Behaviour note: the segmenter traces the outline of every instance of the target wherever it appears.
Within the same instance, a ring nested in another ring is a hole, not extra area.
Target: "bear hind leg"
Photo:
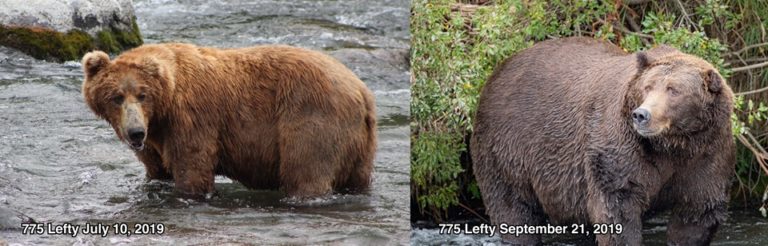
[[[323,132],[318,129],[304,128],[300,127],[295,129],[304,129],[301,131],[297,131],[292,134],[286,134],[280,137],[280,166],[279,170],[282,187],[288,196],[298,198],[306,198],[317,197],[332,194],[339,163],[338,157],[339,153],[337,141],[333,141],[333,137],[318,137],[318,132]],[[305,132],[309,131],[314,133]]]
[[[363,160],[354,164],[354,167],[350,175],[348,180],[342,188],[345,191],[353,193],[363,192],[369,189],[371,181],[371,174],[373,167],[372,160],[368,161]]]
[[[339,177],[339,179],[345,179],[347,180],[341,188],[342,190],[354,193],[367,191],[370,187],[372,180],[372,173],[374,166],[374,158],[377,146],[375,132],[369,132],[371,131],[375,131],[375,129],[365,129],[368,133],[368,138],[364,140],[358,140],[354,145],[350,146],[351,150],[347,154],[351,156],[354,161],[352,161],[351,171],[347,177]]]
[[[299,160],[299,158],[288,158],[288,160],[282,160],[280,170],[281,181],[282,187],[288,196],[298,198],[306,198],[319,197],[331,194],[333,191],[333,176],[327,170],[323,170],[322,166],[328,166],[325,162],[314,160]]]

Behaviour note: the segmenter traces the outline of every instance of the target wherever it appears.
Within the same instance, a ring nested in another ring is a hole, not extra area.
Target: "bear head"
[[[152,57],[124,55],[112,61],[106,53],[99,51],[93,51],[85,55],[82,60],[85,77],[82,87],[82,92],[86,103],[96,115],[110,123],[119,138],[134,150],[141,151],[144,147],[151,121],[165,113],[163,110],[168,101],[169,96],[174,84],[157,60]]]
[[[677,137],[689,137],[713,128],[730,127],[730,116],[733,106],[733,94],[726,82],[714,67],[709,63],[692,55],[688,55],[666,46],[651,49],[647,52],[640,52],[636,54],[639,71],[633,86],[630,101],[631,108],[628,116],[635,131],[641,136],[647,138],[658,138],[671,140]]]

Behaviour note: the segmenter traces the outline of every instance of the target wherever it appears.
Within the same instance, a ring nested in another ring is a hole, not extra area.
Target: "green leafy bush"
[[[461,11],[451,11],[459,5],[452,5],[453,1],[414,1],[411,21],[412,33],[412,69],[414,76],[412,91],[411,113],[414,120],[412,126],[412,189],[421,209],[427,209],[438,219],[442,211],[459,203],[458,195],[462,188],[457,182],[458,175],[466,173],[460,162],[460,155],[467,149],[463,138],[471,131],[473,114],[476,107],[480,89],[495,65],[514,52],[530,45],[518,33],[517,21],[508,14],[518,7],[510,3],[501,3],[491,8],[476,8],[471,16],[463,16]]]

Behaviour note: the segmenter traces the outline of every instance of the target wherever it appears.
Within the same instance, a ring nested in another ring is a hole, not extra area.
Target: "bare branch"
[[[620,31],[625,33],[630,34],[636,35],[643,38],[653,39],[654,37],[651,35],[646,34],[637,32],[634,32],[622,26],[617,24],[613,24],[614,28],[618,29]]]
[[[649,0],[626,0],[622,1],[626,4],[631,5],[636,5],[643,4],[651,1]]]
[[[732,68],[733,73],[734,72],[738,72],[747,70],[752,69],[759,68],[763,67],[768,66],[768,61],[760,63],[754,64],[742,67]]]
[[[745,95],[758,93],[766,91],[768,91],[768,87],[764,87],[764,88],[757,89],[744,92],[742,92],[734,93],[735,96],[741,96]]]
[[[482,220],[486,223],[488,223],[490,222],[478,213],[472,209],[465,205],[460,202],[457,204],[466,210],[473,214],[478,218]]]
[[[739,59],[728,60],[729,63],[738,62],[740,62],[744,64],[745,65],[749,65],[749,63],[759,62],[763,62],[768,61],[768,57],[755,57],[743,59],[742,60],[739,56]]]
[[[687,12],[684,5],[683,4],[680,0],[675,0],[682,13],[683,19],[687,21],[689,26],[693,27],[694,29],[698,31],[698,28],[694,25]]]
[[[756,148],[761,151],[762,154],[763,152],[763,158],[768,159],[768,151],[765,150],[759,143],[760,143],[751,132],[748,131],[744,134],[746,135],[756,144]]]
[[[761,152],[754,147],[744,135],[738,135],[737,138],[742,144],[755,154],[756,160],[758,161],[759,165],[766,175],[768,175],[768,165],[765,161],[766,157],[764,153],[765,152]]]
[[[760,43],[747,46],[737,51],[726,54],[729,55],[735,55],[740,54],[750,49],[756,48],[764,46],[768,46],[768,42],[764,42],[766,43]]]
[[[634,18],[629,14],[625,15],[625,18],[629,24],[629,25],[632,29],[634,33],[631,34],[636,34],[641,32],[642,30],[642,28],[636,23]],[[650,43],[647,39],[643,38],[640,39],[646,47],[650,45]],[[624,5],[624,8],[631,10],[627,5]]]

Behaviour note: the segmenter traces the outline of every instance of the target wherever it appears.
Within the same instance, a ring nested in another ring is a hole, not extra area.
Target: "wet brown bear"
[[[601,245],[640,245],[643,213],[670,208],[673,212],[668,227],[668,242],[675,245],[702,245],[710,242],[717,228],[725,220],[729,182],[735,163],[734,145],[729,117],[732,111],[732,91],[714,68],[705,61],[668,47],[658,47],[644,53],[628,54],[613,45],[586,38],[569,38],[539,43],[504,62],[489,79],[481,94],[471,146],[474,170],[488,212],[494,224],[524,225],[543,225],[547,217],[552,224],[585,223],[585,230],[593,232],[593,224],[603,224],[608,234],[597,235],[597,243]],[[541,239],[539,235],[503,235],[504,240],[516,244],[539,244]],[[622,233],[610,233],[614,229],[620,223]]]
[[[204,195],[214,191],[214,174],[225,175],[253,189],[283,189],[289,196],[302,197],[322,196],[333,191],[364,190],[369,186],[376,143],[376,126],[374,98],[363,82],[337,60],[318,52],[286,46],[267,46],[233,49],[216,49],[183,44],[159,44],[142,46],[124,53],[111,62],[106,53],[97,51],[86,54],[82,62],[85,74],[82,90],[86,102],[95,114],[109,122],[119,138],[131,147],[140,161],[145,164],[148,179],[173,179],[177,190],[185,194]]]

